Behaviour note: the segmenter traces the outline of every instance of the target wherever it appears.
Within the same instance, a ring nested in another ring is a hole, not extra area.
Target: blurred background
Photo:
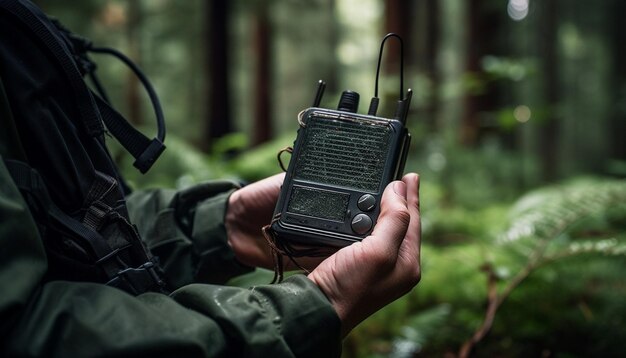
[[[173,0],[38,0],[39,5],[74,31],[101,45],[117,48],[134,59],[150,78],[162,101],[168,126],[167,151],[149,174],[142,176],[131,167],[132,159],[111,140],[114,155],[133,187],[167,186],[182,187],[213,178],[230,178],[250,182],[281,171],[275,154],[295,139],[298,112],[312,104],[319,78],[328,83],[322,106],[335,109],[340,92],[349,88],[362,94],[361,114],[373,93],[380,39],[389,31],[402,35],[405,47],[405,85],[415,90],[408,123],[413,139],[406,170],[422,174],[421,200],[423,215],[423,280],[412,292],[367,320],[345,340],[344,357],[474,356],[479,357],[617,357],[626,353],[626,110],[626,2],[618,0],[594,1],[536,0],[233,0],[229,1]],[[94,54],[99,76],[116,108],[147,133],[156,132],[151,105],[139,81],[116,59]],[[388,41],[380,79],[381,116],[391,116],[398,93],[400,61],[398,44]],[[232,281],[235,286],[269,282],[271,274],[261,271]]]

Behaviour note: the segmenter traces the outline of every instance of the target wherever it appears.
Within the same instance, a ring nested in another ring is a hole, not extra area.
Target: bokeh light
[[[507,7],[507,12],[510,18],[515,21],[520,21],[524,19],[528,15],[529,11],[529,0],[509,0]]]
[[[525,123],[529,121],[531,117],[531,111],[529,107],[525,105],[520,105],[515,108],[513,113],[514,117],[517,121],[521,123]]]

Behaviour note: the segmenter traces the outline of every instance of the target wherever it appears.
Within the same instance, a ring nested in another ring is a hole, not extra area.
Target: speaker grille
[[[294,186],[292,194],[289,202],[287,211],[293,213],[342,222],[346,214],[349,198],[349,194],[333,192],[314,188],[309,188]]]
[[[293,177],[297,179],[373,192],[377,191],[383,174],[391,127],[385,123],[358,118],[342,119],[322,117],[313,115],[307,121],[306,133]]]

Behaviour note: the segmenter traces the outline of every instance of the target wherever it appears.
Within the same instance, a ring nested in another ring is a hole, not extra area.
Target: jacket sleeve
[[[227,242],[224,220],[228,198],[238,187],[235,183],[227,181],[216,181],[201,184],[179,191],[164,189],[157,189],[134,192],[127,200],[131,222],[135,223],[148,249],[159,259],[161,266],[165,271],[165,278],[170,287],[177,288],[183,285],[197,282],[222,284],[234,276],[253,270],[241,264],[236,260],[233,252]]]
[[[254,287],[249,289],[201,284],[184,285],[170,295],[147,293],[134,297],[120,290],[100,284],[57,281],[43,283],[42,279],[47,269],[45,252],[35,224],[24,202],[0,159],[0,293],[0,356],[143,356],[149,354],[157,356],[248,356],[252,357],[335,356],[340,355],[340,323],[336,314],[322,292],[304,276],[296,275],[280,284]]]

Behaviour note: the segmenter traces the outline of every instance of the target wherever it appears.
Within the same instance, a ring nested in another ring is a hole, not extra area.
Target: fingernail
[[[394,184],[393,189],[396,194],[406,199],[407,197],[407,189],[405,183],[401,181],[395,181]]]

